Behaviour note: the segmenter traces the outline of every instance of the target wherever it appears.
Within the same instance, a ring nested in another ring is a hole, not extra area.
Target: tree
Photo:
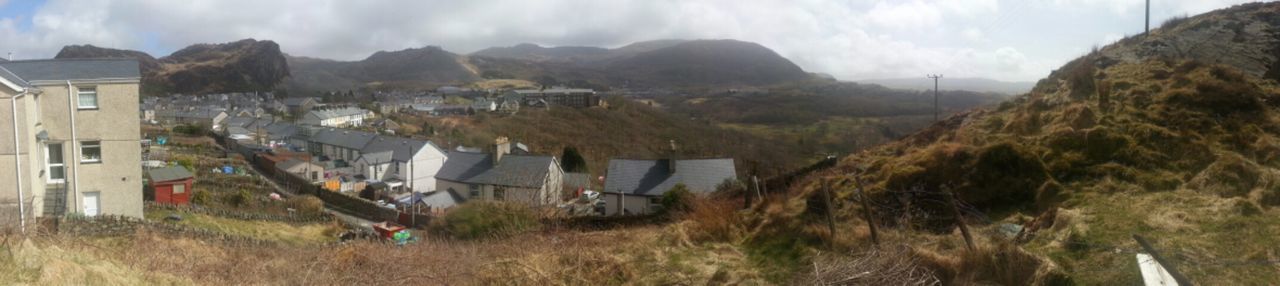
[[[587,163],[575,147],[571,146],[567,146],[563,149],[561,159],[562,165],[565,171],[569,172],[584,173],[588,172]]]
[[[663,212],[670,213],[678,213],[687,211],[691,209],[693,201],[695,198],[694,194],[682,183],[681,183],[674,186],[662,195],[660,202],[663,208]]]

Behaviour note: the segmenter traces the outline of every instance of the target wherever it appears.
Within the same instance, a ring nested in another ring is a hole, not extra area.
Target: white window
[[[45,160],[46,158],[46,173],[48,174],[47,181],[50,183],[61,183],[65,181],[65,165],[63,157],[62,143],[52,143],[46,145]]]
[[[172,185],[172,193],[175,194],[180,194],[185,192],[185,184],[179,183],[180,184],[176,184]]]
[[[77,90],[78,98],[78,109],[98,109],[98,98],[97,93],[95,87],[82,87]]]
[[[101,145],[100,141],[81,141],[81,163],[99,163],[102,161],[101,154]]]

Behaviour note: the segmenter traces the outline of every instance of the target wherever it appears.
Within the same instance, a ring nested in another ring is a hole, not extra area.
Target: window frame
[[[96,86],[91,87],[77,87],[76,92],[77,110],[97,110],[101,107]],[[88,94],[92,94],[93,98],[93,106],[85,106],[82,97]]]
[[[180,183],[172,185],[171,186],[171,193],[174,194],[182,194],[186,192],[186,187],[185,183]]]
[[[493,195],[493,200],[496,201],[501,201],[505,200],[505,189],[503,188],[496,188],[492,191]]]
[[[61,184],[66,182],[66,158],[62,142],[50,143],[45,144],[44,157],[45,173],[49,175],[46,178],[46,183]],[[51,150],[56,150],[50,146],[55,146],[56,144],[61,163],[51,163]],[[62,173],[62,178],[58,179],[53,178],[53,173],[52,171],[55,166],[61,169]]]
[[[89,140],[87,141],[79,141],[80,154],[80,158],[79,159],[81,164],[99,164],[103,162],[102,141],[96,140]],[[85,155],[86,147],[93,147],[97,149],[97,160],[88,160]]]
[[[482,193],[481,189],[478,185],[474,184],[470,184],[468,185],[469,189],[469,198],[472,199],[476,199],[481,197]]]

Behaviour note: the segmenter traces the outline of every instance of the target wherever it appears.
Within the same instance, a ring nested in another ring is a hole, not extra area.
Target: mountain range
[[[962,90],[978,92],[991,92],[1009,95],[1015,95],[1025,93],[1031,90],[1036,82],[1022,81],[1013,82],[996,80],[985,78],[944,78],[940,79],[938,88],[944,90]],[[891,88],[899,89],[920,90],[930,90],[934,89],[934,81],[926,77],[922,76],[918,78],[896,78],[878,79],[858,80],[855,82],[870,84],[875,84]]]
[[[444,85],[460,85],[486,79],[524,79],[546,84],[558,83],[605,86],[648,87],[767,85],[807,79],[813,77],[787,59],[760,44],[731,40],[664,40],[641,42],[613,49],[590,47],[543,47],[531,44],[484,49],[468,55],[453,53],[436,46],[377,52],[362,60],[346,61],[291,56],[281,52],[279,45],[269,40],[247,39],[223,44],[196,44],[160,58],[138,51],[105,48],[88,45],[65,46],[55,58],[134,58],[140,62],[145,84],[144,94],[232,92],[236,91],[284,89],[303,93],[370,88],[427,88]]]

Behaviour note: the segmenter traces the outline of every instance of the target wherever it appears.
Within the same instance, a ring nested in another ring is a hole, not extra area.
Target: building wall
[[[653,207],[650,200],[652,197],[645,196],[625,195],[621,203],[625,207],[626,215],[638,215],[651,214],[657,211],[657,208]],[[618,193],[604,193],[602,198],[605,202],[605,215],[614,216],[619,215],[619,206]]]
[[[437,190],[447,190],[452,189],[463,198],[469,201],[474,200],[495,201],[494,191],[501,188],[504,194],[502,201],[508,201],[525,203],[531,206],[541,206],[539,198],[540,196],[540,189],[507,187],[488,185],[476,185],[479,192],[478,196],[473,197],[471,194],[471,184],[437,179]]]
[[[100,192],[100,213],[106,214],[142,217],[142,181],[140,135],[140,128],[120,128],[124,126],[139,126],[139,84],[133,83],[86,84],[74,83],[69,99],[67,85],[39,86],[43,93],[37,100],[41,125],[37,128],[43,128],[48,134],[50,142],[62,142],[67,170],[67,190],[78,189],[78,193],[68,199],[68,212],[83,212],[83,194],[89,192]],[[75,112],[76,141],[101,141],[102,163],[80,164],[80,142],[71,142],[70,112]],[[94,110],[79,110],[74,108],[75,89],[92,85],[97,88],[99,109]],[[73,178],[78,167],[78,178]],[[72,182],[78,182],[78,187]]]
[[[17,101],[17,130],[20,141],[16,147],[14,141],[15,124],[12,111],[14,106],[13,97],[21,93],[0,85],[0,132],[0,229],[4,229],[18,226],[18,219],[23,216],[18,213],[20,209],[24,210],[28,222],[39,212],[35,209],[38,193],[42,189],[42,185],[35,181],[36,172],[31,171],[39,168],[37,158],[39,154],[32,152],[34,144],[32,124],[35,120],[31,112],[34,106],[32,96],[25,96]],[[19,207],[19,193],[17,187],[19,172],[22,179],[22,208]],[[21,169],[17,169],[18,161],[21,161]]]
[[[425,146],[413,157],[413,161],[407,166],[402,166],[399,175],[403,178],[409,178],[406,184],[416,191],[423,192],[428,192],[436,190],[437,185],[435,177],[447,159],[447,155],[430,146]]]

